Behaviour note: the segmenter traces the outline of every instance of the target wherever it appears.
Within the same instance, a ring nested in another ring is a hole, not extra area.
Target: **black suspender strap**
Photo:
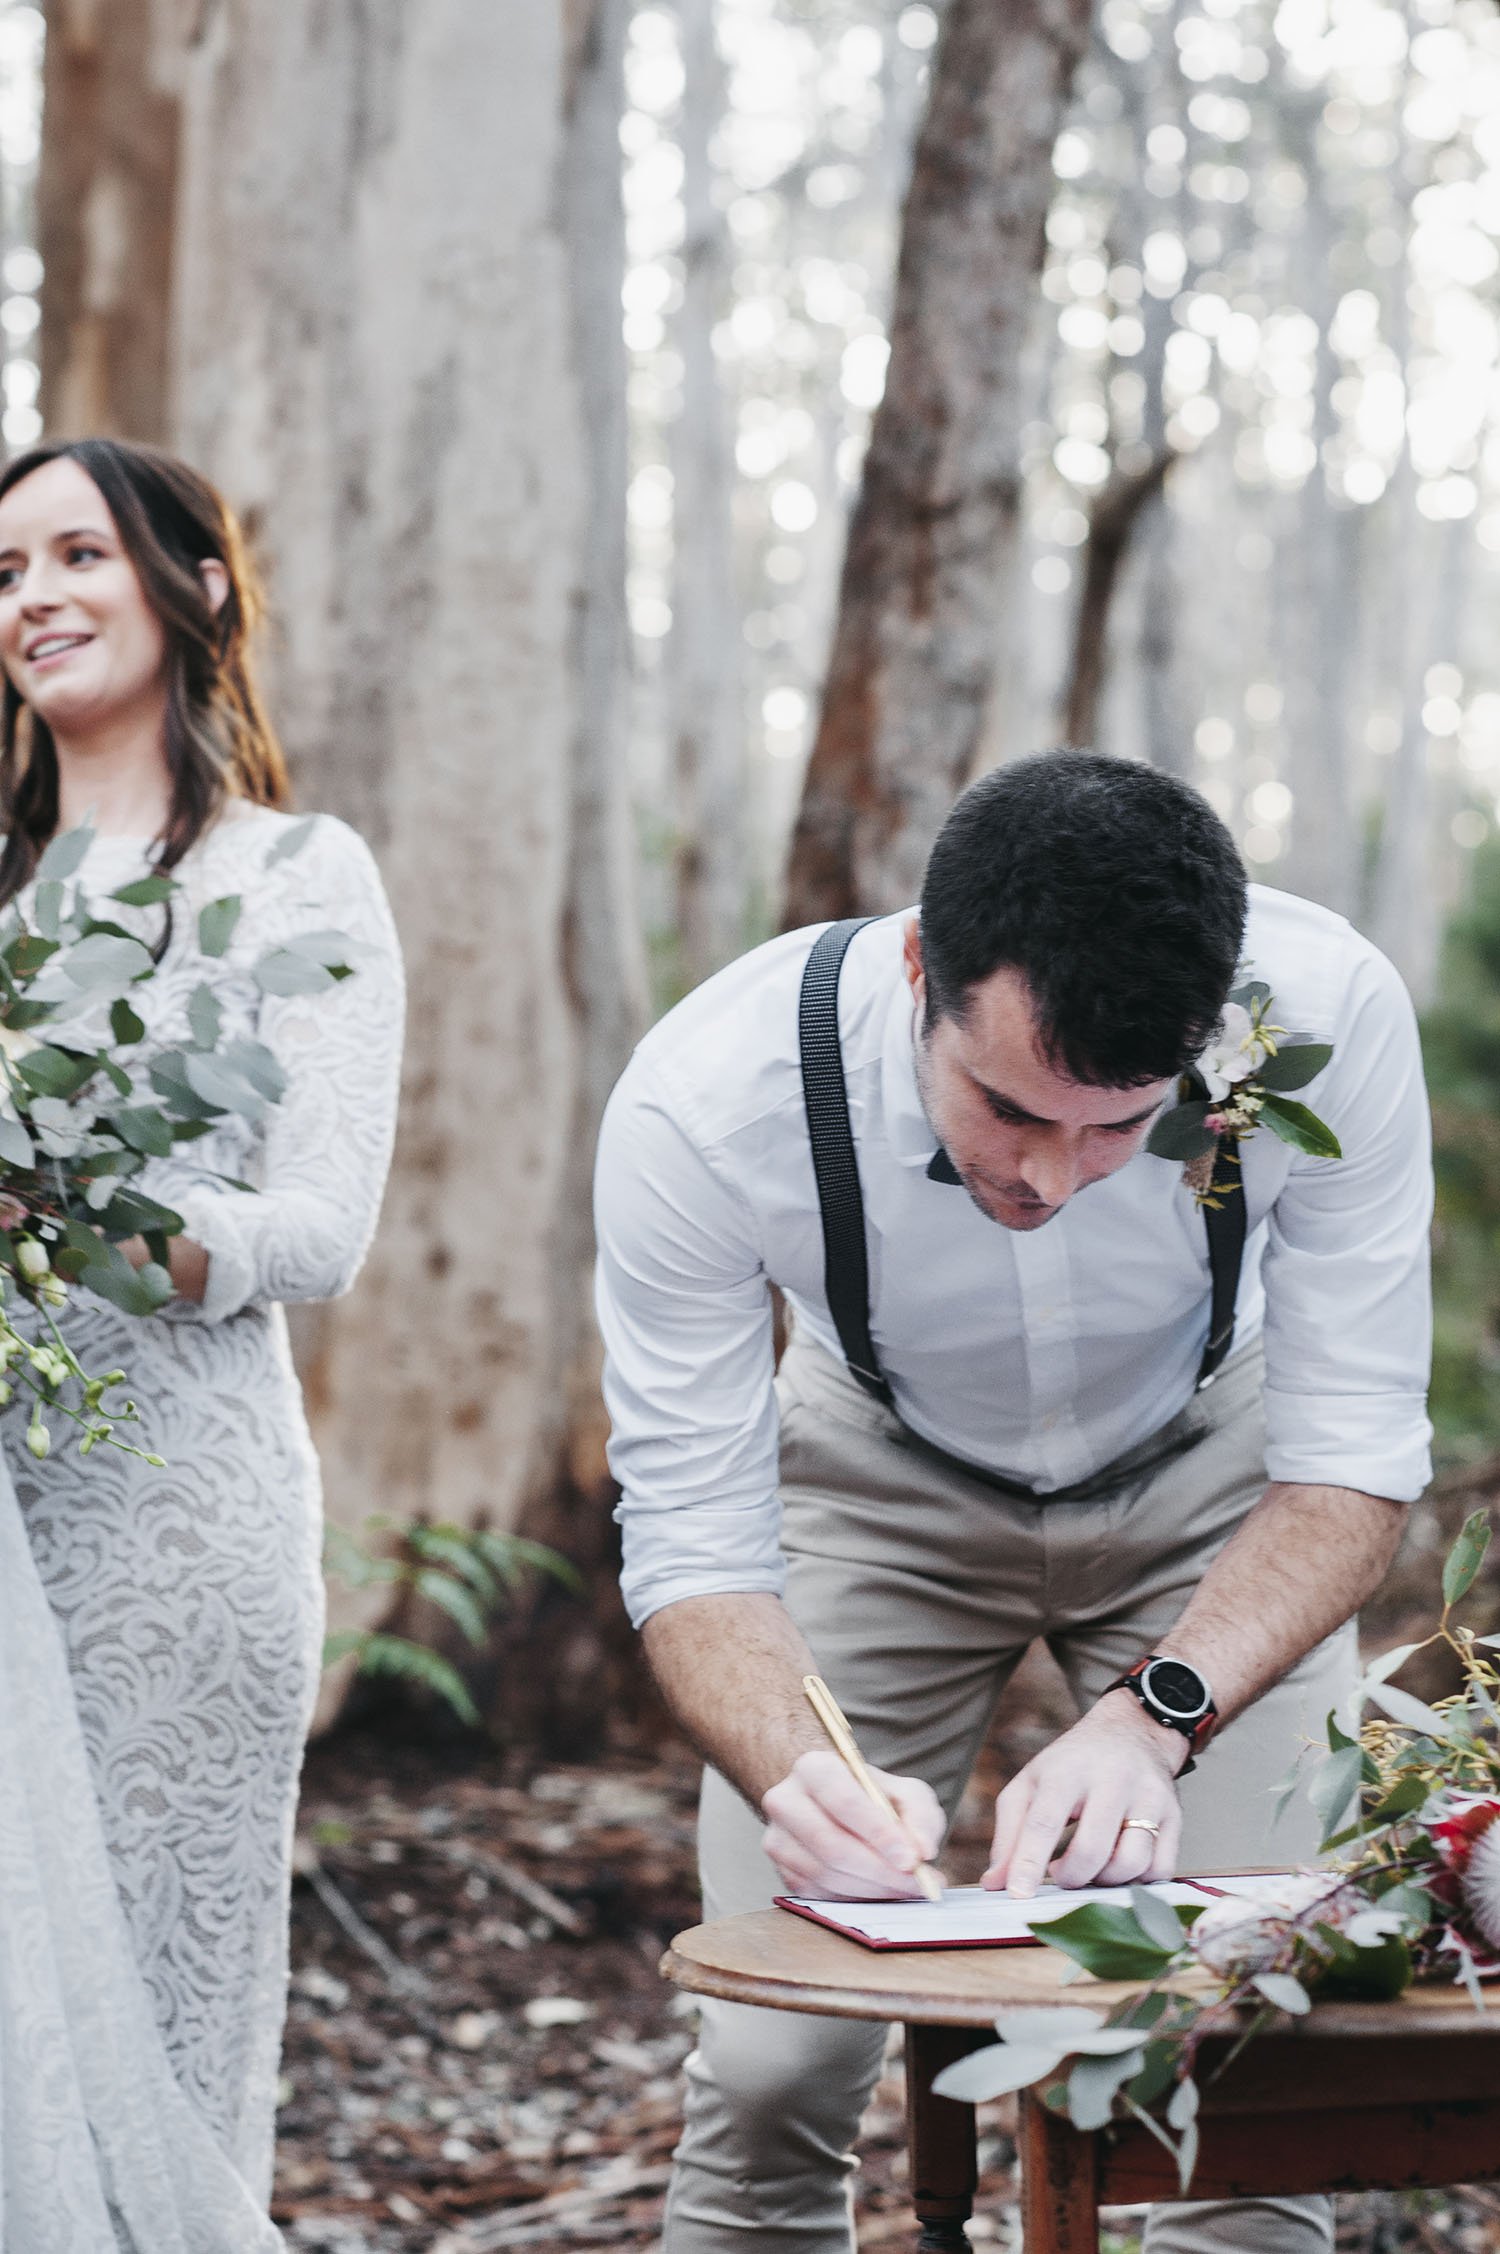
[[[825,1287],[829,1308],[849,1370],[865,1389],[887,1406],[894,1405],[890,1389],[881,1371],[869,1331],[869,1285],[863,1199],[849,1113],[838,1023],[838,988],[843,959],[855,934],[874,918],[852,918],[831,924],[814,944],[804,970],[799,1003],[799,1044],[805,1108],[820,1206],[825,1257]]]
[[[1238,1287],[1246,1238],[1246,1215],[1238,1141],[1221,1137],[1216,1153],[1209,1191],[1203,1207],[1211,1274],[1211,1299],[1208,1337],[1196,1382],[1200,1388],[1214,1376],[1232,1348]]]
[[[799,1001],[799,1047],[805,1108],[819,1200],[824,1245],[826,1298],[848,1367],[864,1389],[887,1406],[895,1405],[870,1336],[868,1260],[862,1192],[851,1126],[838,1023],[838,986],[843,961],[853,937],[874,918],[851,918],[831,924],[816,940],[805,965]],[[1200,1388],[1213,1377],[1231,1351],[1246,1231],[1245,1208],[1237,1143],[1225,1137],[1216,1150],[1210,1189],[1203,1208],[1211,1275],[1211,1296],[1208,1338],[1196,1381]],[[944,1173],[934,1164],[935,1179],[958,1181],[950,1165]]]

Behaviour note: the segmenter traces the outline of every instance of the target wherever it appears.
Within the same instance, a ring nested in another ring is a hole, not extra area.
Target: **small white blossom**
[[[1210,1101],[1218,1102],[1228,1095],[1232,1087],[1253,1075],[1271,1052],[1269,1045],[1258,1034],[1250,1013],[1243,1005],[1229,1001],[1225,1007],[1214,1041],[1197,1065]]]
[[[1324,1872],[1291,1876],[1274,1889],[1253,1898],[1228,1897],[1213,1904],[1195,1923],[1190,1931],[1193,1951],[1210,1970],[1224,1978],[1246,1977],[1273,1964],[1285,1945],[1289,1923],[1338,1886],[1338,1879]]]

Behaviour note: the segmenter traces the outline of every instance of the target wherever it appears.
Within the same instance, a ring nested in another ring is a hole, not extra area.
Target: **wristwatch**
[[[1197,1754],[1207,1745],[1220,1719],[1209,1684],[1200,1671],[1182,1659],[1153,1654],[1146,1657],[1107,1687],[1111,1690],[1128,1687],[1152,1720],[1188,1738],[1190,1755],[1178,1774],[1184,1777],[1194,1768]]]

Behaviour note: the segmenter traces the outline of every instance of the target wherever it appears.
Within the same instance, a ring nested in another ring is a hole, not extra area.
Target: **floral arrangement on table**
[[[1211,1047],[1181,1082],[1179,1103],[1156,1121],[1145,1144],[1153,1155],[1183,1161],[1185,1182],[1201,1203],[1210,1201],[1215,1159],[1225,1142],[1235,1146],[1263,1123],[1284,1141],[1312,1157],[1341,1157],[1339,1138],[1308,1106],[1289,1099],[1322,1071],[1334,1053],[1330,1044],[1293,1036],[1271,1019],[1272,993],[1266,982],[1249,978],[1231,990]]]
[[[179,911],[184,895],[176,879],[155,871],[94,902],[76,879],[94,834],[86,825],[55,837],[41,858],[26,912],[14,901],[0,915],[0,1216],[0,1410],[26,1407],[28,1446],[39,1459],[52,1447],[50,1416],[73,1422],[85,1457],[101,1444],[144,1455],[120,1430],[140,1423],[123,1368],[89,1373],[74,1353],[63,1326],[71,1286],[82,1285],[131,1315],[151,1314],[172,1296],[167,1243],[184,1228],[181,1216],[143,1192],[137,1180],[148,1162],[206,1134],[229,1113],[258,1123],[285,1093],[285,1078],[271,1050],[253,1039],[224,1037],[218,1000],[206,978],[190,995],[186,1041],[152,1044],[131,999],[157,975],[159,954],[110,909]],[[352,942],[336,931],[297,935],[256,962],[252,976],[267,995],[314,994],[351,975]],[[240,916],[240,896],[225,896],[199,909],[195,937],[205,964],[226,954]],[[310,817],[283,831],[265,855],[267,868],[302,849],[317,818]],[[143,1239],[149,1257],[137,1267],[121,1247]]]
[[[1148,1888],[1132,1888],[1128,1904],[1092,1903],[1032,1926],[1037,1939],[1071,1957],[1080,1976],[1145,1984],[1109,2014],[1083,2005],[1013,2010],[996,2019],[1001,2041],[946,2068],[933,2085],[940,2094],[974,2102],[1037,2085],[1044,2103],[1087,2131],[1120,2117],[1138,2120],[1174,2154],[1185,2192],[1197,2161],[1200,2060],[1205,2040],[1230,2037],[1230,2054],[1282,2014],[1303,2014],[1322,1997],[1394,1998],[1417,1978],[1455,1980],[1482,2009],[1481,1978],[1500,1973],[1500,1671],[1493,1657],[1500,1635],[1478,1636],[1451,1616],[1478,1576],[1491,1535],[1487,1512],[1468,1519],[1444,1564],[1442,1618],[1430,1638],[1386,1652],[1366,1670],[1343,1714],[1328,1717],[1326,1753],[1305,1783],[1323,1825],[1324,1868],[1301,1873],[1254,1897],[1227,1896],[1204,1909],[1173,1907]],[[1435,1643],[1446,1648],[1459,1670],[1461,1689],[1429,1706],[1389,1680],[1415,1653]],[[1281,1805],[1304,1784],[1296,1775],[1283,1789]]]

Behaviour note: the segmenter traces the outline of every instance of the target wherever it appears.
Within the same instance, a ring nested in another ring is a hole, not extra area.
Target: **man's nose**
[[[1082,1157],[1080,1151],[1060,1137],[1037,1137],[1023,1148],[1019,1172],[1024,1182],[1038,1200],[1050,1207],[1061,1206],[1082,1184]]]

